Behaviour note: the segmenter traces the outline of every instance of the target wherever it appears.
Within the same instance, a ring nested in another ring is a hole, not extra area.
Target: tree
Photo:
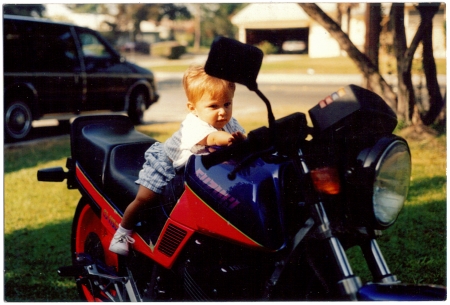
[[[432,20],[439,8],[440,3],[422,3],[415,7],[419,10],[421,21],[417,31],[409,47],[407,49],[404,22],[404,3],[393,3],[390,15],[394,25],[394,50],[396,54],[399,89],[399,105],[398,114],[405,122],[408,125],[412,123],[419,125],[423,124],[428,125],[433,123],[441,111],[444,104],[437,80],[437,75],[432,46]],[[411,78],[411,68],[414,55],[421,41],[423,46],[423,67],[426,79],[430,100],[430,110],[423,115],[419,114]]]
[[[190,18],[191,16],[187,8],[183,4],[165,3],[134,3],[132,4],[117,4],[117,13],[114,15],[117,20],[113,23],[108,23],[113,32],[133,32],[133,41],[136,37],[136,35],[140,33],[140,23],[143,21],[152,20],[159,24],[164,17],[173,20],[180,18]],[[111,14],[107,4],[67,4],[68,7],[77,12]]]
[[[365,52],[367,57],[371,60],[374,65],[378,67],[379,55],[379,45],[381,29],[381,3],[366,3],[366,27],[365,48]]]
[[[309,16],[325,28],[337,41],[342,48],[356,64],[367,79],[369,88],[384,98],[387,103],[397,114],[398,118],[408,125],[413,124],[419,126],[433,123],[442,112],[445,102],[440,93],[432,47],[432,20],[439,8],[440,3],[422,3],[415,7],[420,11],[421,23],[409,47],[407,47],[404,21],[404,3],[393,3],[391,8],[390,17],[394,31],[394,50],[396,57],[398,81],[398,101],[395,94],[379,73],[377,64],[358,50],[338,25],[315,4],[299,4]],[[422,40],[423,46],[423,68],[425,73],[430,99],[430,110],[424,114],[419,114],[414,93],[411,73],[412,61],[417,48]],[[376,23],[378,36],[379,32],[377,19]],[[368,55],[372,57],[377,55]]]
[[[345,22],[346,20],[345,27],[345,31],[348,35],[350,32],[351,10],[359,6],[359,3],[337,3],[337,22],[339,26],[343,29],[344,29],[342,22],[344,16],[346,17]]]
[[[437,75],[436,66],[433,53],[432,34],[432,19],[439,9],[439,3],[420,3],[417,7],[421,16],[421,25],[423,22],[424,31],[422,40],[423,48],[423,67],[427,85],[430,101],[430,108],[426,114],[422,118],[424,124],[429,125],[434,122],[441,112],[444,106],[444,100],[442,97],[437,79]]]
[[[152,20],[159,24],[164,17],[173,20],[180,18],[190,18],[191,16],[189,11],[184,5],[169,3],[139,3],[137,4],[118,4],[118,8],[119,12],[116,16],[118,28],[120,30],[126,30],[130,28],[130,24],[133,32],[133,38],[135,39],[136,35],[140,33],[140,23],[143,21]]]
[[[370,86],[374,92],[383,97],[388,105],[395,111],[397,106],[396,96],[389,84],[385,81],[379,72],[378,67],[373,64],[369,58],[356,48],[356,46],[352,43],[347,34],[344,33],[338,24],[319,8],[316,4],[310,3],[301,3],[299,4],[308,15],[326,29],[330,34],[330,35],[336,39],[340,46],[356,64],[360,70],[367,79]]]
[[[409,50],[407,47],[406,36],[404,22],[404,3],[393,3],[391,9],[390,18],[393,23],[394,35],[394,49],[397,65],[398,89],[398,100],[397,115],[406,125],[410,125],[415,102],[414,88],[412,81],[411,69],[413,56],[420,41],[420,37],[416,34],[416,37],[411,44]]]
[[[201,14],[201,25],[202,41],[203,45],[209,45],[215,37],[219,35],[227,37],[234,37],[236,29],[232,24],[230,20],[230,16],[234,14],[246,4],[232,3],[223,3],[221,4],[200,4]]]
[[[38,17],[43,17],[43,14],[45,10],[45,6],[41,4],[6,4],[3,6],[3,10],[4,14],[17,15],[25,16]]]
[[[381,3],[366,3],[366,14],[365,18],[366,24],[365,49],[365,53],[366,55],[376,67],[379,67],[379,50],[381,27]],[[366,79],[366,88],[371,89],[369,82]]]

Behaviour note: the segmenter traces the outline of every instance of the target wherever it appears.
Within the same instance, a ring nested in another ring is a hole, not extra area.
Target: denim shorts
[[[175,171],[172,162],[168,157],[164,150],[163,144],[159,142],[155,142],[145,153],[145,162],[142,169],[139,173],[139,179],[135,182],[155,192],[156,193],[161,194],[164,188],[171,179],[175,176]]]

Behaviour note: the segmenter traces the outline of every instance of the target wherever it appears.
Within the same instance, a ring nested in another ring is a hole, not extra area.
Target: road
[[[315,85],[285,84],[265,82],[259,85],[259,90],[269,99],[274,110],[275,117],[278,118],[277,114],[277,110],[282,109],[292,109],[296,111],[305,112],[310,108],[317,104],[320,100],[343,86],[335,85]],[[182,121],[187,113],[186,104],[186,98],[182,88],[180,79],[173,77],[158,82],[158,89],[161,96],[159,101],[150,107],[145,114],[144,118],[149,124],[154,123]],[[249,115],[266,113],[265,106],[263,102],[255,93],[250,91],[244,86],[238,84],[235,95],[234,100],[233,112],[236,117]]]
[[[280,110],[284,110],[289,109],[291,113],[295,111],[306,112],[310,108],[317,104],[321,99],[340,88],[339,84],[325,85],[318,85],[290,83],[285,84],[279,81],[264,80],[259,86],[259,89],[271,102],[276,119],[287,113],[280,114]],[[158,83],[158,89],[160,96],[160,100],[149,108],[143,116],[147,124],[170,122],[181,122],[184,118],[187,112],[186,105],[186,98],[181,83],[181,77],[177,75],[174,77],[164,77]],[[262,119],[266,119],[266,109],[264,103],[255,93],[250,91],[244,86],[238,84],[237,87],[234,100],[234,116],[239,119],[244,116],[259,115],[263,115]],[[67,136],[70,131],[69,125],[65,121],[59,124],[53,120],[47,121],[37,121],[39,127],[32,130],[27,140],[11,144],[9,143],[4,146],[20,145],[34,142],[44,138],[59,136]]]

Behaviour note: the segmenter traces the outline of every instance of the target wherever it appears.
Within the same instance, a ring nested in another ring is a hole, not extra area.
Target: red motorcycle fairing
[[[170,215],[170,219],[186,225],[203,234],[217,237],[239,243],[254,248],[260,248],[264,247],[246,235],[206,204],[202,199],[195,194],[189,186],[185,185],[185,191]]]
[[[215,212],[207,205],[186,186],[186,189],[167,220],[155,245],[149,239],[148,243],[140,234],[133,232],[134,241],[133,248],[142,253],[161,265],[167,268],[171,268],[186,243],[196,230],[204,234],[216,236],[249,246],[255,248],[261,248],[263,247],[241,232]],[[76,166],[76,177],[81,187],[85,190],[100,209],[100,219],[102,224],[106,230],[103,240],[111,240],[121,221],[122,216],[118,212],[108,200],[94,185],[89,179],[78,163]]]

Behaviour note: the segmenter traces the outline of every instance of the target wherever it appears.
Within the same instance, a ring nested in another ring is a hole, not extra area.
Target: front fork
[[[358,291],[362,286],[360,278],[354,275],[346,254],[339,239],[333,233],[331,229],[329,220],[318,193],[311,191],[315,189],[311,180],[310,171],[306,163],[305,159],[301,150],[299,150],[299,154],[298,163],[295,165],[299,171],[301,171],[307,179],[306,184],[309,191],[309,199],[306,201],[310,203],[312,213],[312,217],[317,228],[319,235],[323,241],[326,249],[329,253],[332,260],[331,265],[335,266],[335,270],[337,282],[336,282],[339,293],[345,298],[352,300],[357,300]],[[382,254],[375,239],[369,239],[360,245],[364,256],[369,267],[375,282],[388,283],[399,283],[394,275],[392,275]]]

